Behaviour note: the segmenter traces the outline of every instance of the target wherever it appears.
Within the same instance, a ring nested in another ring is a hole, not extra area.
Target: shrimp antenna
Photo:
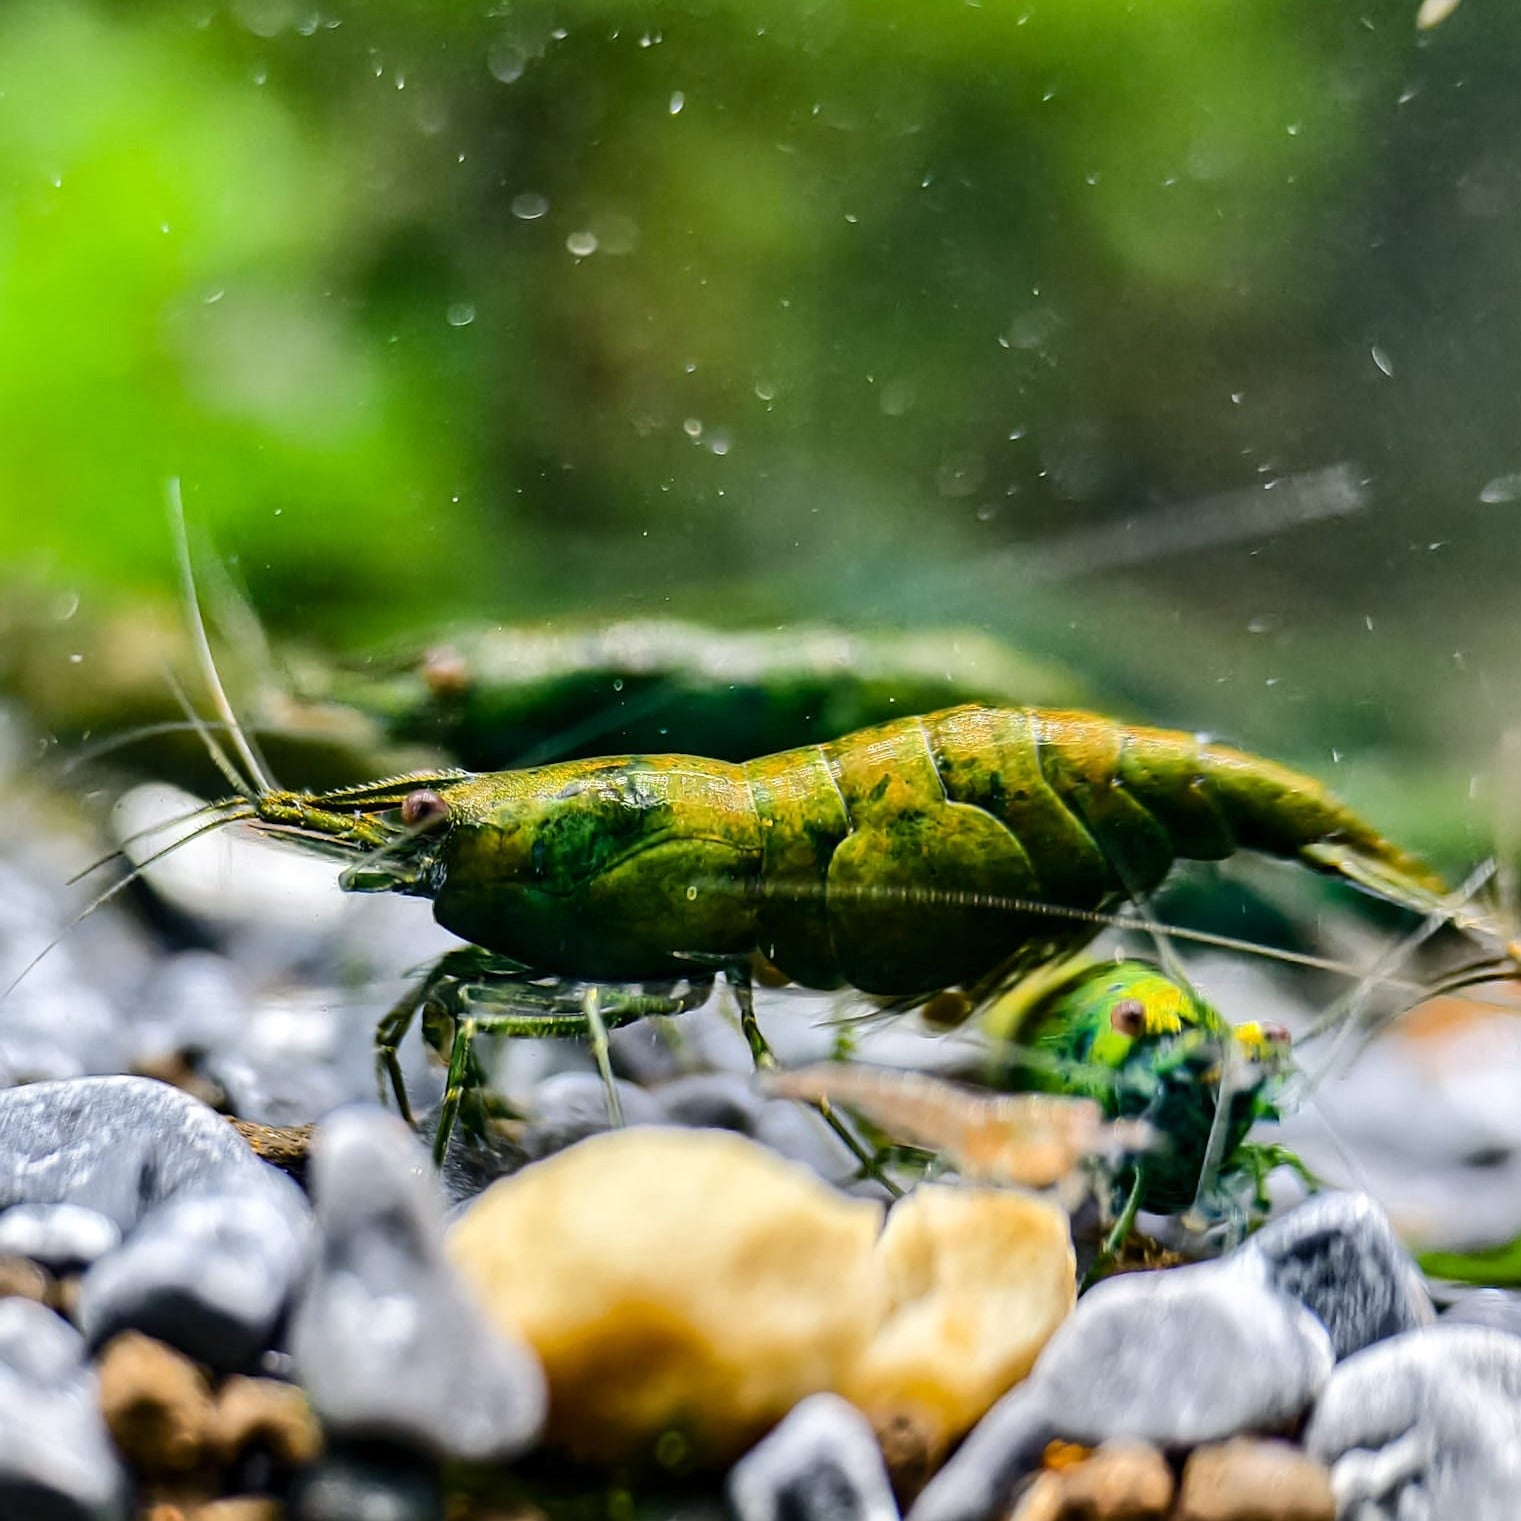
[[[173,719],[146,723],[80,747],[60,766],[60,775],[68,776],[98,760],[142,741],[168,735],[195,732],[229,732],[224,724],[206,720]],[[298,740],[311,737],[299,728],[288,724],[267,724],[243,725],[245,734],[257,733]]]
[[[236,810],[201,824],[190,832],[149,855],[124,876],[101,891],[64,926],[62,930],[31,958],[0,992],[0,1002],[4,1002],[14,990],[47,955],[51,953],[76,926],[140,877],[150,867],[192,841],[237,820],[252,817],[251,808],[241,800],[235,800]]]
[[[789,882],[781,886],[763,883],[750,889],[762,896],[858,896],[864,898],[896,897],[922,904],[955,904],[1021,914],[1041,915],[1069,922],[1133,932],[1219,949],[1356,979],[1364,977],[1364,969],[1343,960],[1256,943],[1243,938],[1146,919],[1133,913],[1077,908],[1015,894],[996,894],[945,888],[856,887],[842,888],[840,884]],[[1382,981],[1406,992],[1423,992],[1426,985],[1408,980],[1389,978]],[[724,891],[729,884],[716,878],[708,885]]]
[[[165,676],[174,697],[185,713],[188,721],[203,743],[211,759],[238,796],[251,799],[254,794],[251,786],[237,769],[220,743],[201,719],[191,703],[182,685],[171,669],[165,668]]]
[[[198,663],[211,694],[216,712],[225,725],[250,777],[261,792],[278,791],[243,730],[227,697],[212,654],[197,593],[190,553],[179,476],[169,478],[166,493],[169,520]]]
[[[1336,1027],[1336,1033],[1328,1052],[1308,1081],[1306,1092],[1313,1094],[1332,1073],[1349,1041],[1360,1031],[1362,1009],[1374,986],[1393,984],[1393,975],[1412,953],[1436,931],[1457,920],[1467,902],[1487,884],[1496,871],[1493,859],[1479,866],[1444,905],[1444,911],[1431,914],[1409,934],[1396,942],[1349,992],[1331,1006],[1301,1039],[1301,1044]],[[1389,1023],[1397,1014],[1382,1016],[1361,1030],[1364,1046],[1383,1025]]]
[[[104,867],[127,856],[127,847],[163,830],[184,827],[212,813],[220,813],[229,806],[229,799],[199,805],[195,808],[143,827],[120,839],[118,846],[72,874],[64,885],[72,886]]]

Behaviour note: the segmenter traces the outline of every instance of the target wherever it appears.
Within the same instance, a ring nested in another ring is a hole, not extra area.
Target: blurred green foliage
[[[10,576],[78,594],[86,612],[137,598],[172,599],[161,491],[170,473],[273,629],[349,646],[457,618],[562,619],[641,610],[762,622],[971,623],[1079,665],[1119,710],[1206,727],[1314,765],[1396,744],[1473,765],[1521,705],[1507,610],[1517,565],[1521,120],[1513,108],[1521,10],[1470,0],[1436,32],[1417,34],[1413,0],[1222,5],[1218,0],[875,0],[660,0],[635,6],[531,0],[469,8],[408,0],[12,0],[0,13],[0,509]],[[1357,483],[1361,507],[1299,527],[1271,520],[1275,481],[1330,469]],[[1182,504],[1182,537],[1154,528]]]

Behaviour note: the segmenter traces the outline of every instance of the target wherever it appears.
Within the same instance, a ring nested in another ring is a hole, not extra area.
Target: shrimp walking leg
[[[582,1010],[586,1021],[594,1059],[603,1082],[609,1125],[614,1128],[622,1128],[623,1116],[615,1078],[612,1070],[607,1026],[602,1018],[600,1006],[600,990],[593,983],[585,988],[582,995]]]
[[[756,1072],[776,1070],[778,1063],[755,1017],[753,981],[749,964],[739,964],[726,970],[726,978],[733,992],[739,1011],[741,1028],[749,1046]],[[856,1160],[862,1177],[871,1178],[880,1184],[894,1197],[900,1197],[903,1191],[883,1172],[883,1155],[864,1145],[834,1109],[826,1096],[809,1102]]]
[[[394,1048],[420,1011],[426,1042],[449,1062],[446,1089],[434,1138],[435,1158],[443,1158],[467,1097],[485,1090],[484,1078],[472,1050],[477,1036],[535,1039],[548,1037],[589,1039],[608,1094],[609,1119],[621,1124],[607,1046],[608,1031],[652,1016],[680,1014],[703,1004],[711,990],[711,979],[686,979],[666,985],[603,984],[546,977],[494,953],[472,948],[448,954],[383,1021],[376,1037],[383,1063],[394,1084],[400,1076]]]
[[[1104,1240],[1082,1283],[1084,1290],[1106,1275],[1117,1259],[1133,1229],[1145,1191],[1146,1181],[1144,1164],[1133,1165],[1131,1185],[1124,1204]]]

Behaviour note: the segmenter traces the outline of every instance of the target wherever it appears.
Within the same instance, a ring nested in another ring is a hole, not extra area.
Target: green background
[[[1423,34],[1411,0],[1328,6],[1323,0],[1017,0],[452,6],[415,0],[50,0],[0,9],[0,523],[11,648],[148,603],[177,618],[162,497],[168,475],[273,634],[351,650],[467,618],[535,622],[654,612],[753,624],[972,625],[1071,664],[1099,707],[1222,734],[1320,773],[1410,838],[1454,856],[1483,853],[1520,778],[1495,772],[1498,735],[1521,716],[1514,594],[1521,554],[1521,110],[1516,109],[1521,7],[1473,0]],[[81,680],[64,635],[56,682]]]

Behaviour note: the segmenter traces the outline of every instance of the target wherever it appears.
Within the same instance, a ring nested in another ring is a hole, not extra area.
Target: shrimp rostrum
[[[1299,862],[1426,915],[1443,910],[1444,883],[1307,777],[1260,758],[1178,732],[1128,726],[1078,711],[964,705],[740,764],[686,756],[626,756],[491,773],[423,772],[323,795],[258,788],[223,813],[347,861],[340,883],[349,892],[399,892],[431,899],[436,920],[471,945],[446,957],[380,1025],[380,1056],[395,1075],[395,1046],[418,1013],[450,1022],[448,1086],[434,1146],[441,1153],[474,1073],[469,1047],[474,1035],[591,1035],[606,1077],[605,1029],[649,1014],[678,1012],[699,1002],[720,970],[733,988],[756,1062],[769,1060],[750,997],[750,967],[762,956],[792,982],[816,988],[846,987],[908,1003],[957,987],[978,999],[1025,971],[1073,951],[1097,933],[1103,912],[1156,888],[1179,859],[1220,860],[1243,848]]]

